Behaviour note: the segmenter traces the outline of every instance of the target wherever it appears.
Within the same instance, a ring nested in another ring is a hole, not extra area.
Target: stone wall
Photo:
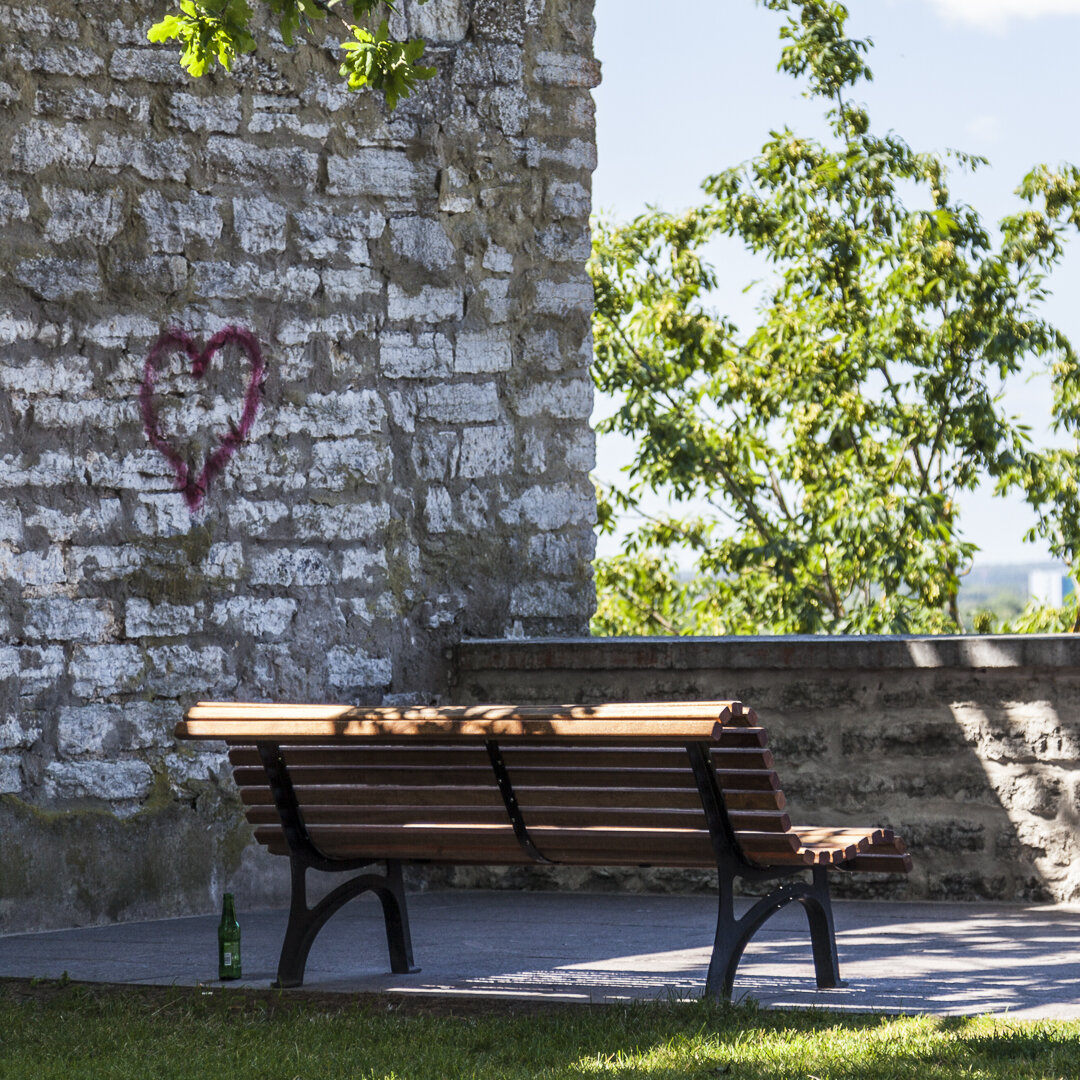
[[[0,930],[208,909],[227,881],[251,902],[269,895],[264,865],[251,853],[214,748],[176,747],[170,733],[185,704],[207,697],[378,702],[437,698],[446,688],[445,649],[462,636],[583,633],[592,608],[593,494],[588,276],[590,176],[594,160],[591,0],[436,0],[403,8],[409,29],[427,38],[438,76],[388,114],[375,96],[345,92],[330,56],[272,46],[227,74],[188,80],[172,48],[148,45],[145,31],[165,7],[112,0],[46,0],[0,6],[0,748]],[[255,336],[220,349],[197,380],[179,347],[162,348],[147,386],[146,358],[167,327],[187,332],[195,358],[211,335],[233,325]],[[192,482],[236,429],[247,437],[204,491]]]
[[[756,708],[767,730],[794,823],[891,825],[908,840],[915,868],[908,878],[835,875],[837,894],[912,899],[1080,901],[1080,637],[1066,635],[1011,637],[869,638],[594,639],[574,641],[471,641],[459,646],[455,698],[461,702],[506,701],[542,703],[739,698]],[[661,888],[709,887],[710,875],[632,872],[569,875],[578,886]],[[550,885],[544,872],[448,875],[459,883]]]

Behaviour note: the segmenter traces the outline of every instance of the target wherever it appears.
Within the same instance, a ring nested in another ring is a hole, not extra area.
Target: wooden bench
[[[908,872],[912,865],[903,842],[888,829],[792,827],[766,738],[754,712],[735,700],[692,703],[541,707],[380,708],[200,702],[175,729],[181,739],[224,740],[255,838],[273,853],[290,857],[293,898],[275,986],[299,986],[313,940],[327,920],[354,896],[371,889],[382,903],[393,972],[414,970],[401,869],[402,863],[519,864],[717,868],[719,878],[719,915],[705,993],[730,998],[737,965],[752,934],[787,903],[800,902],[808,916],[818,986],[840,985],[828,883],[828,872]],[[385,861],[386,873],[363,872],[308,907],[306,872],[360,870]],[[738,919],[733,904],[734,878],[780,882]]]

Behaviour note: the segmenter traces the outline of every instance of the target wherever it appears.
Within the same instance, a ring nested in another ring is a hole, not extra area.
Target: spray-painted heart
[[[149,441],[171,464],[176,476],[177,487],[183,494],[190,511],[194,513],[203,502],[211,481],[224,467],[249,434],[259,408],[265,367],[257,338],[248,330],[230,325],[215,334],[201,352],[187,333],[175,328],[167,331],[156,341],[147,357],[139,397],[145,432]],[[198,476],[193,478],[189,465],[161,431],[159,413],[154,394],[154,384],[162,359],[177,351],[183,351],[191,360],[191,377],[201,379],[215,353],[228,344],[236,344],[246,355],[252,368],[244,397],[243,411],[238,424],[230,418],[228,431],[219,435],[216,448],[208,455]]]

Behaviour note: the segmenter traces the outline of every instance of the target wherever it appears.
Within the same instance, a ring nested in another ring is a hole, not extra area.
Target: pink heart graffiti
[[[174,328],[166,331],[155,343],[147,357],[139,397],[145,432],[149,441],[170,463],[175,473],[178,490],[182,491],[189,510],[194,513],[202,504],[212,480],[224,467],[249,434],[260,405],[261,385],[265,375],[265,366],[257,338],[249,331],[239,327],[229,326],[216,333],[201,352],[187,332]],[[154,385],[160,361],[174,351],[182,351],[192,360],[191,374],[194,379],[201,379],[215,353],[228,344],[236,344],[246,355],[252,368],[244,397],[244,405],[239,425],[229,420],[229,430],[218,436],[218,445],[207,457],[198,476],[193,479],[189,465],[161,431],[159,413],[154,394]]]

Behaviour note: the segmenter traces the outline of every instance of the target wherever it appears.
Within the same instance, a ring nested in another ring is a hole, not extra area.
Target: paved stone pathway
[[[489,892],[436,892],[410,896],[414,953],[421,972],[402,976],[390,975],[379,906],[369,897],[349,905],[328,924],[311,952],[304,987],[324,991],[507,996],[596,1003],[633,998],[692,998],[702,993],[713,932],[715,903],[708,897]],[[736,983],[736,997],[752,996],[765,1006],[813,1006],[855,1011],[1007,1014],[1016,1018],[1080,1017],[1080,907],[839,902],[835,906],[843,988],[819,992],[814,982],[804,916],[797,906],[784,910],[762,929],[746,952]],[[216,981],[216,916],[197,917],[0,937],[0,976],[56,977],[65,971],[74,980],[190,985]],[[244,912],[240,897],[245,981],[239,985],[266,986],[273,980],[286,912]]]

